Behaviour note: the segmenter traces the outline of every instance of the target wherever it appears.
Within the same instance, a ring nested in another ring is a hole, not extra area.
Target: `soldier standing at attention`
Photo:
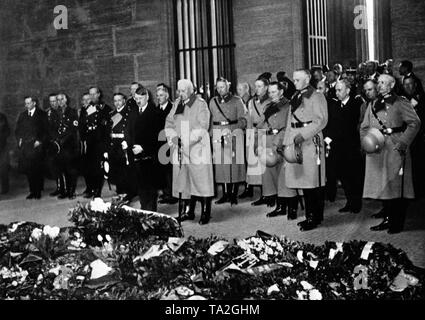
[[[34,98],[30,96],[25,98],[25,106],[27,110],[20,114],[16,125],[15,134],[20,155],[19,164],[21,170],[27,177],[29,184],[30,193],[26,199],[40,199],[43,183],[43,145],[45,144],[48,134],[48,127],[47,116],[45,112],[36,107],[36,102]]]
[[[178,82],[178,90],[179,96],[167,118],[165,127],[167,140],[171,148],[173,168],[173,196],[184,200],[184,205],[180,206],[179,221],[194,220],[195,216],[195,207],[198,200],[201,202],[201,217],[199,224],[203,225],[209,222],[211,214],[211,201],[214,194],[214,185],[210,138],[208,131],[210,126],[210,113],[207,103],[194,92],[194,87],[191,81],[184,79]]]
[[[293,189],[302,189],[304,194],[306,209],[306,220],[299,223],[300,231],[307,231],[315,228],[323,221],[324,196],[322,188],[325,184],[325,158],[324,145],[322,131],[326,126],[328,119],[327,103],[324,95],[318,92],[309,85],[311,76],[309,70],[299,70],[294,73],[294,82],[297,92],[291,101],[291,111],[288,117],[288,123],[284,138],[284,145],[287,146],[294,144],[301,147],[303,160],[302,163],[288,163],[285,170],[286,186]]]
[[[262,134],[265,130],[266,138],[266,148],[270,149],[277,155],[277,148],[281,146],[286,128],[288,115],[290,108],[289,100],[284,95],[284,88],[282,84],[278,82],[272,82],[269,86],[269,96],[272,101],[270,105],[265,111],[260,122],[256,128],[261,129],[258,134]],[[288,214],[288,220],[296,219],[298,202],[296,190],[287,188],[285,180],[285,165],[282,157],[278,157],[276,164],[272,166],[264,164],[265,170],[262,176],[263,194],[267,197],[277,197],[277,204],[275,210],[267,214],[268,218]],[[262,151],[258,151],[259,157],[261,152],[265,152],[264,148]]]
[[[56,181],[56,190],[51,193],[50,192],[50,196],[55,197],[62,193],[62,192],[65,187],[63,177],[59,173],[59,167],[57,161],[57,156],[59,151],[59,147],[56,142],[57,138],[60,121],[60,114],[58,110],[58,102],[56,94],[49,94],[49,106],[45,111],[47,115],[48,123],[48,138],[46,150],[46,168],[47,177]]]
[[[385,143],[382,150],[377,153],[367,154],[366,159],[366,169],[363,198],[379,199],[383,201],[385,218],[381,224],[371,227],[372,231],[388,230],[390,234],[400,233],[403,229],[407,208],[407,199],[414,199],[414,190],[412,178],[412,165],[409,147],[419,131],[421,122],[412,105],[407,99],[400,97],[393,93],[396,82],[391,75],[380,75],[378,81],[378,98],[374,103],[369,105],[362,124],[360,133],[362,138],[366,136],[370,128],[375,128],[381,131],[385,138]]]
[[[78,113],[76,109],[70,107],[68,103],[68,97],[64,94],[59,94],[57,97],[61,116],[58,130],[57,141],[60,150],[57,159],[59,170],[59,175],[62,175],[65,183],[65,186],[58,198],[59,199],[66,199],[64,198],[74,199],[76,196],[75,192],[77,183],[78,173],[79,142],[78,139]]]
[[[103,159],[103,156],[107,149],[108,133],[108,124],[110,120],[111,107],[100,101],[101,93],[98,87],[91,87],[89,90],[91,101],[90,106],[86,110],[81,112],[80,138],[84,146],[83,154],[85,165],[84,165],[88,191],[84,196],[85,198],[100,197],[102,191],[104,180],[104,175],[101,164]]]
[[[213,142],[213,156],[215,167],[215,182],[222,185],[223,195],[215,204],[222,204],[228,202],[232,205],[237,204],[238,188],[240,183],[246,181],[246,173],[244,151],[244,130],[246,127],[245,109],[241,98],[235,96],[230,93],[230,83],[225,78],[219,78],[216,84],[216,88],[218,95],[211,100],[209,105],[211,113],[212,123],[211,129]]]
[[[262,186],[262,177],[263,169],[261,164],[260,164],[255,150],[256,146],[255,135],[257,126],[260,121],[265,109],[271,102],[271,101],[268,95],[269,80],[262,78],[258,78],[255,83],[255,95],[248,103],[248,114],[246,115],[247,121],[246,147],[247,163],[246,185],[245,190],[239,197],[241,200],[248,197],[253,198],[253,186]],[[257,206],[267,204],[267,200],[262,194],[260,198],[251,205]]]

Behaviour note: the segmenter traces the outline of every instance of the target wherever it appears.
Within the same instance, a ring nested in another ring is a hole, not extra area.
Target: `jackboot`
[[[207,197],[203,198],[201,198],[201,206],[202,210],[201,214],[201,218],[199,222],[200,225],[203,225],[208,224],[209,221],[211,216],[211,198]]]
[[[230,196],[230,202],[231,206],[239,204],[238,203],[238,194],[239,184],[237,183],[235,183],[230,186],[232,186],[231,189],[232,190]]]
[[[390,225],[388,216],[387,218],[386,216],[384,219],[379,225],[373,226],[369,229],[372,231],[380,231],[384,230],[389,229]]]
[[[285,215],[287,214],[287,210],[288,204],[285,198],[281,197],[280,196],[277,200],[276,209],[271,212],[267,213],[266,217],[270,218],[275,217],[281,215]]]
[[[287,199],[288,203],[288,220],[293,220],[297,219],[298,203],[298,197],[294,197]]]
[[[231,184],[223,184],[223,192],[222,196],[219,200],[215,201],[215,204],[222,204],[226,203],[230,201],[230,194],[232,189],[231,188]]]
[[[182,222],[188,220],[193,220],[196,218],[195,217],[196,197],[191,197],[191,199],[189,200],[184,199],[184,203],[181,208],[181,212],[179,212],[179,216],[177,219],[178,222]]]
[[[245,184],[245,188],[244,192],[239,195],[239,199],[252,198],[253,196],[253,186],[251,185]]]

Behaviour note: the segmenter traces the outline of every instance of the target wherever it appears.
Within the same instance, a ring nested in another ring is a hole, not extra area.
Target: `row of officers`
[[[208,223],[211,216],[211,201],[215,194],[215,183],[221,186],[221,196],[215,204],[237,204],[239,184],[245,184],[245,190],[238,198],[253,197],[253,186],[260,186],[262,197],[251,204],[275,206],[267,217],[287,215],[289,219],[296,219],[299,205],[305,206],[306,218],[298,224],[302,231],[312,230],[322,223],[324,217],[325,185],[341,180],[347,200],[346,206],[339,211],[357,213],[361,211],[362,197],[383,200],[385,211],[385,226],[377,228],[395,233],[402,231],[408,198],[414,198],[409,147],[420,129],[420,120],[411,103],[393,93],[395,79],[388,75],[382,75],[378,81],[379,97],[368,104],[360,125],[360,108],[350,94],[350,83],[341,80],[336,89],[338,101],[332,102],[310,85],[311,76],[309,70],[298,70],[293,75],[296,91],[289,100],[285,95],[285,87],[280,83],[260,78],[255,82],[256,96],[246,102],[230,93],[230,82],[220,77],[216,84],[217,96],[211,99],[209,104],[196,94],[190,80],[180,80],[177,87],[178,97],[172,104],[167,86],[158,86],[157,91],[159,106],[153,105],[150,92],[139,84],[132,84],[132,97],[127,99],[121,94],[114,94],[114,109],[101,102],[99,89],[93,86],[86,97],[87,102],[79,114],[68,106],[66,95],[57,95],[58,110],[51,108],[44,112],[37,108],[31,96],[25,99],[27,110],[20,115],[16,128],[16,136],[21,156],[21,166],[28,176],[30,191],[29,199],[41,197],[43,162],[49,163],[50,175],[57,180],[57,191],[53,194],[63,198],[74,198],[78,169],[82,171],[87,187],[84,193],[87,198],[100,196],[105,179],[130,201],[138,193],[142,209],[157,211],[158,189],[164,189],[165,203],[173,198],[179,201],[179,222],[195,219],[196,202],[201,202],[200,224]],[[383,145],[379,139],[371,129],[379,130],[384,140]],[[363,149],[369,152],[365,157],[362,152],[361,141],[366,141]]]

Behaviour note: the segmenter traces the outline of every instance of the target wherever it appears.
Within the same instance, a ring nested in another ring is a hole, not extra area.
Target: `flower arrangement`
[[[281,299],[314,300],[395,299],[425,299],[424,287],[425,275],[422,269],[414,267],[404,252],[389,245],[359,241],[344,243],[328,242],[320,246],[302,243],[260,232],[251,237],[231,243],[213,236],[204,239],[184,238],[182,230],[173,218],[161,215],[128,209],[116,203],[105,204],[98,199],[84,206],[80,205],[69,214],[75,226],[68,228],[59,228],[24,222],[0,227],[0,299],[189,299],[193,300],[212,299]]]

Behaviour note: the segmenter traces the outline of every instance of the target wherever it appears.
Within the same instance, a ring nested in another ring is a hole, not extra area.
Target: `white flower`
[[[301,291],[297,290],[296,292],[298,297],[298,300],[306,300],[307,294],[305,291]]]
[[[322,294],[316,289],[312,289],[314,290],[309,291],[309,300],[322,300]]]
[[[100,235],[98,235],[97,238],[99,242],[102,242],[103,241],[103,237]]]
[[[106,203],[100,198],[95,198],[94,200],[90,202],[90,209],[97,212],[101,212],[103,213],[107,212],[110,208],[111,204],[110,203]]]
[[[108,242],[111,242],[112,238],[108,235],[105,236],[105,237]]]
[[[81,236],[79,232],[74,232],[74,236],[77,238],[80,238]]]
[[[32,238],[36,240],[38,240],[41,236],[43,232],[41,229],[37,228],[36,228],[32,231],[31,235],[31,239]]]
[[[13,224],[11,228],[8,229],[9,232],[12,233],[16,231],[19,226],[26,223],[27,222],[23,221],[21,222],[20,222]]]
[[[58,227],[50,227],[49,225],[45,225],[43,229],[43,233],[48,236],[52,239],[54,239],[58,236],[60,232],[60,228]]]
[[[309,291],[307,290],[312,290],[314,287],[312,285],[305,281],[301,281],[301,285],[303,286],[303,289]]]
[[[18,286],[18,282],[17,281],[14,281],[11,283],[13,287],[14,285],[15,287]]]
[[[80,247],[85,248],[86,246],[86,244],[84,242],[80,244]]]

